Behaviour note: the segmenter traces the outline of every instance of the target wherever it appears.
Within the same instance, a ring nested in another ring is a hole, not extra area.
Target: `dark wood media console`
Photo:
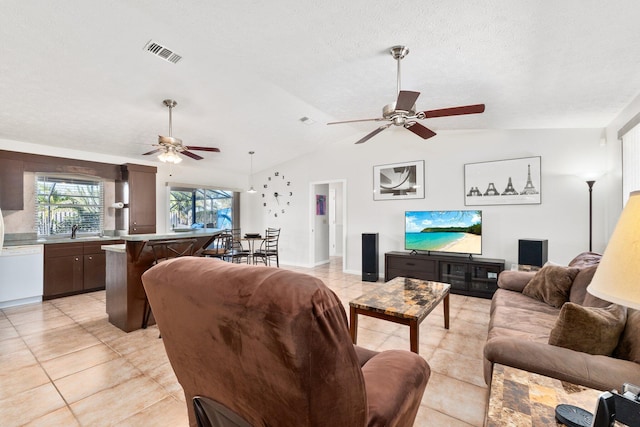
[[[451,283],[451,293],[487,298],[491,298],[497,287],[497,278],[499,273],[504,270],[504,260],[500,259],[476,258],[471,258],[467,256],[454,256],[404,252],[386,252],[385,257],[385,282],[399,276],[419,279]]]

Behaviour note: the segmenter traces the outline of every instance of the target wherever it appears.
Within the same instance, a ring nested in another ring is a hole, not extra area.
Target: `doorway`
[[[310,199],[312,205],[310,211],[310,265],[315,266],[326,264],[337,257],[341,258],[343,272],[347,263],[344,257],[346,246],[346,203],[347,197],[346,180],[310,182]]]

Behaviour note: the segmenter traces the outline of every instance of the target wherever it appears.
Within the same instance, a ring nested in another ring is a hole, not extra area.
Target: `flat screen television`
[[[451,210],[447,211],[405,211],[405,250],[416,251],[458,253],[471,255],[482,253],[482,210]]]

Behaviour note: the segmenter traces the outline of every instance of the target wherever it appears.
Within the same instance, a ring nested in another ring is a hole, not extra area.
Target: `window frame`
[[[105,208],[104,202],[105,192],[104,180],[99,177],[77,174],[65,174],[40,172],[35,174],[34,202],[35,230],[38,237],[59,237],[63,235],[71,234],[73,225],[78,224],[78,234],[87,235],[100,235],[104,232]],[[73,194],[59,194],[60,199],[53,204],[51,200],[57,184],[64,184],[67,189],[74,184],[86,186],[87,193],[80,192]],[[41,202],[41,196],[45,196],[41,191],[41,186],[52,185],[49,193],[47,202]],[[48,211],[45,219],[41,217],[43,209]],[[86,203],[86,199],[92,199],[95,203]],[[85,221],[91,217],[98,221]],[[85,203],[76,203],[84,199]],[[98,194],[90,194],[97,190]],[[55,215],[58,219],[52,219]]]

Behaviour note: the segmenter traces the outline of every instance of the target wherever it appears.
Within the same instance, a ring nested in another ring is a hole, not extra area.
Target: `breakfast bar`
[[[124,244],[105,245],[101,247],[106,253],[106,311],[110,322],[127,333],[141,328],[145,302],[145,295],[141,278],[142,274],[153,265],[155,258],[149,243],[169,239],[175,240],[184,239],[195,239],[194,255],[198,254],[211,243],[215,235],[222,231],[217,229],[201,229],[187,232],[174,232],[163,234],[141,234],[120,236],[120,239],[124,240]],[[155,320],[151,319],[148,324],[152,324]]]

